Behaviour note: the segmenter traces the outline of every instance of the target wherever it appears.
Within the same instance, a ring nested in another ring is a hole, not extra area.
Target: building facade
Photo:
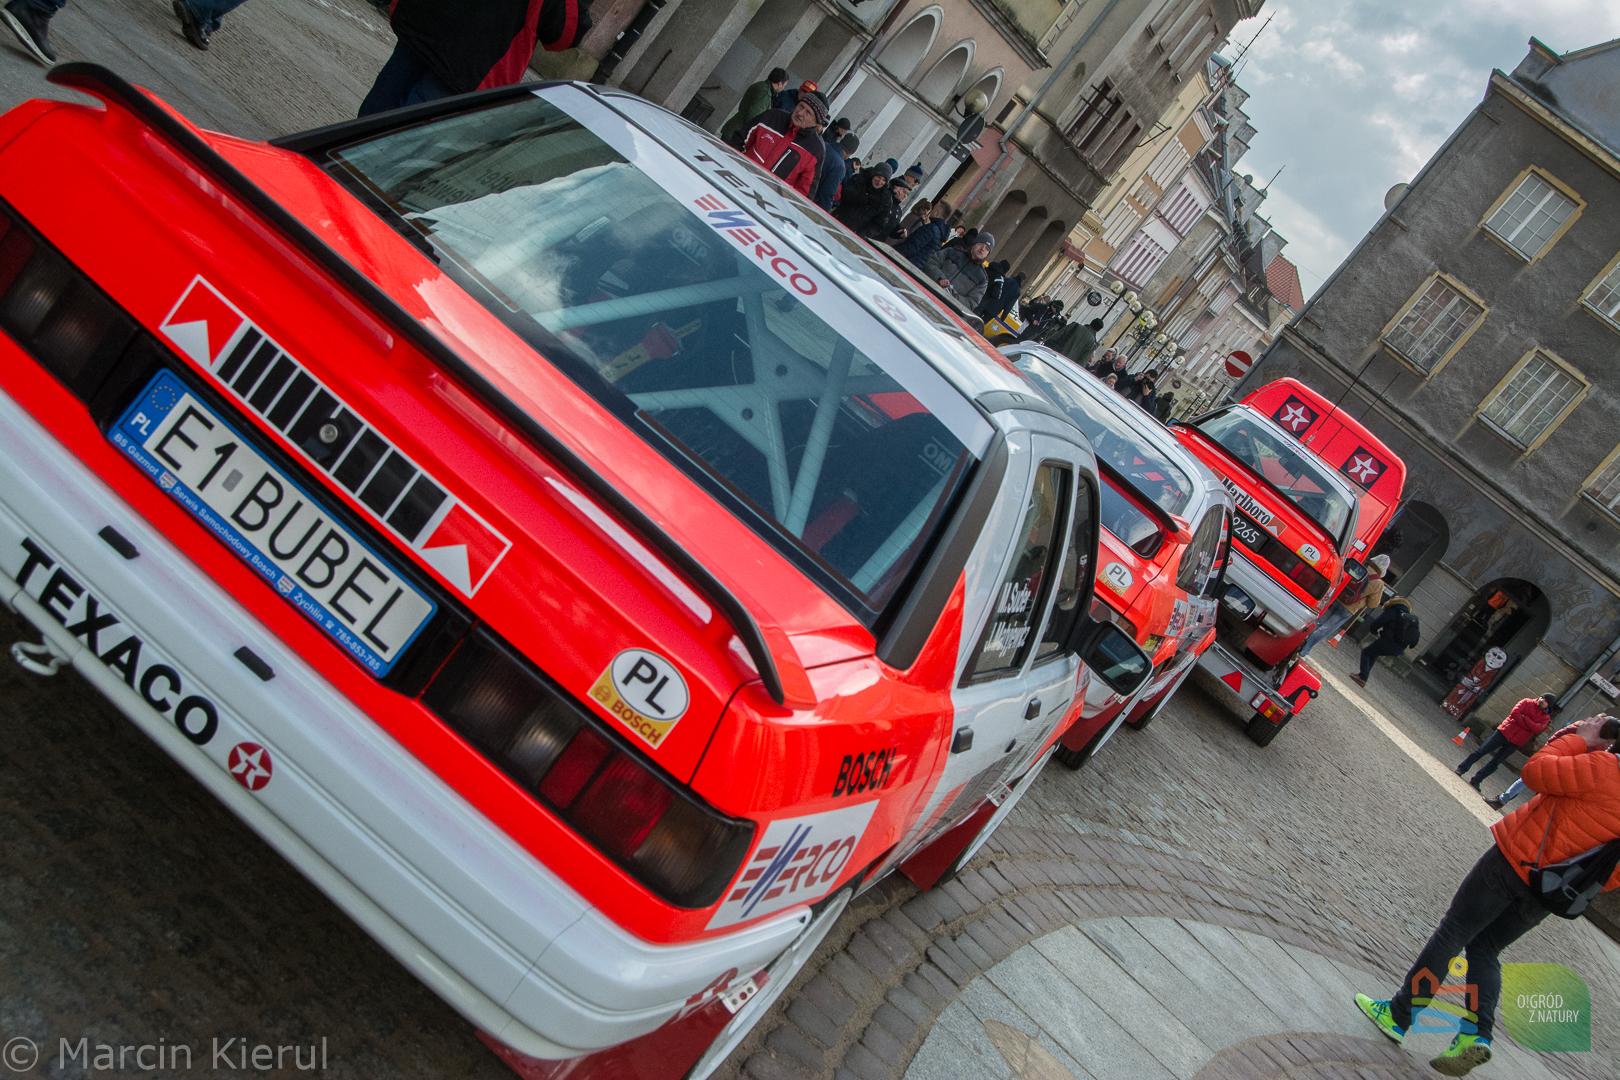
[[[535,68],[548,76],[586,79],[629,89],[716,131],[734,111],[746,87],[777,66],[788,70],[793,83],[812,79],[829,95],[835,115],[849,117],[861,143],[861,157],[922,164],[928,178],[920,194],[943,197],[972,224],[990,229],[999,239],[996,255],[1028,273],[1043,266],[1174,101],[1239,19],[1255,14],[1262,0],[777,0],[595,0],[593,29],[578,49],[562,54],[537,54]],[[944,142],[964,121],[963,104],[982,93],[988,126],[959,161]]]
[[[1544,692],[1565,693],[1572,710],[1610,709],[1620,638],[1620,365],[1620,164],[1620,41],[1560,56],[1536,40],[1513,73],[1493,72],[1483,99],[1343,263],[1249,376],[1248,386],[1295,374],[1340,402],[1406,460],[1409,482],[1402,510],[1380,548],[1391,554],[1395,591],[1412,596],[1424,633],[1412,655],[1415,671],[1439,698],[1497,647],[1508,656],[1482,717],[1494,720],[1514,699]]]

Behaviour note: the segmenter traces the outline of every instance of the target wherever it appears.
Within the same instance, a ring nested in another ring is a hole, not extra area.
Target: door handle
[[[1032,720],[1038,717],[1041,711],[1041,703],[1039,699],[1031,699],[1026,706],[1024,717],[1027,720]]]
[[[972,727],[963,727],[955,732],[950,749],[951,754],[962,753],[972,748],[974,740],[974,735]]]

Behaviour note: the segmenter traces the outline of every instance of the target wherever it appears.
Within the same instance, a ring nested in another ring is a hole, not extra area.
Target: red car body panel
[[[649,571],[565,496],[579,486],[368,312],[248,210],[228,200],[124,111],[42,104],[7,115],[0,179],[14,208],[154,335],[199,274],[290,354],[304,362],[398,447],[442,476],[469,478],[455,493],[513,543],[466,605],[522,651],[547,657],[547,672],[582,702],[603,670],[599,657],[652,641],[676,659],[693,693],[688,713],[649,755],[723,812],[765,814],[803,794],[803,787],[740,786],[698,767],[727,707],[758,720],[721,746],[790,762],[801,730],[765,692],[723,618],[702,621],[668,588],[649,585]],[[751,531],[727,514],[692,515],[691,505],[711,498],[615,420],[424,257],[305,158],[264,145],[207,133],[208,141],[549,427],[564,433],[581,457],[639,499],[673,536],[722,574],[753,612],[795,642],[801,664],[842,665],[858,658],[837,708],[851,717],[882,715],[894,682],[874,672],[872,635]],[[0,387],[20,401],[62,441],[274,630],[315,662],[323,674],[502,829],[546,860],[575,867],[574,884],[605,914],[649,940],[685,940],[707,933],[708,914],[665,905],[548,813],[420,704],[382,687],[117,452],[70,394],[6,341]],[[822,768],[793,773],[791,780],[822,783],[843,757],[872,750],[864,728],[819,719]],[[890,787],[907,795],[934,762],[921,748],[937,729],[896,740]],[[880,815],[847,869],[852,873],[887,847],[881,837],[905,825],[902,815]],[[369,521],[375,516],[339,486],[321,490]],[[926,712],[949,730],[950,697],[938,692]],[[288,449],[284,436],[244,409],[262,438]],[[952,658],[958,635],[943,632],[928,652]],[[761,744],[773,731],[787,744],[770,753]],[[25,164],[46,158],[58,165],[48,175]],[[418,556],[418,568],[446,580]],[[842,675],[818,675],[821,688]]]

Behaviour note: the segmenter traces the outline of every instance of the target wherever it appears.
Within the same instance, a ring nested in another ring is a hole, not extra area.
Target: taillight
[[[580,704],[484,630],[469,636],[430,684],[422,700],[453,729],[540,802],[660,897],[683,907],[702,908],[718,899],[752,843],[753,823],[727,818],[707,807],[597,725]]]
[[[80,398],[88,400],[134,338],[137,328],[133,320],[110,300],[91,279],[4,208],[0,206],[0,327]]]

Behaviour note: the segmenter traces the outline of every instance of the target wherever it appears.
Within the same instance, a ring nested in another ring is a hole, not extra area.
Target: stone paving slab
[[[907,1080],[986,1076],[1004,1080],[1088,1080],[1117,1077],[1192,1080],[1268,1077],[1378,1077],[1392,1080],[1433,1076],[1426,1062],[1450,1041],[1443,1034],[1415,1034],[1399,1049],[1381,1038],[1353,1007],[1353,987],[1377,994],[1388,977],[1343,966],[1332,958],[1275,942],[1262,935],[1185,918],[1121,917],[1084,922],[1039,936],[970,982],[925,1038],[904,1075]],[[1516,1080],[1553,1080],[1557,1075],[1538,1055],[1521,1050],[1500,1030],[1491,1063],[1475,1075]]]

